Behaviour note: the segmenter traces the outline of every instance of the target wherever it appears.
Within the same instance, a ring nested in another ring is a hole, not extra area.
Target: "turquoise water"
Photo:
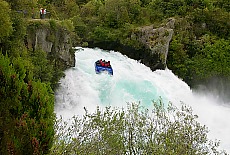
[[[167,104],[168,100],[163,91],[158,85],[157,79],[161,76],[160,73],[156,74],[152,72],[149,68],[138,62],[120,54],[121,53],[110,51],[110,52],[99,49],[81,49],[76,52],[76,66],[66,71],[67,76],[61,80],[62,86],[59,91],[63,93],[56,95],[59,102],[62,102],[62,104],[58,104],[59,108],[70,109],[78,107],[82,109],[83,106],[93,112],[93,111],[97,105],[102,107],[107,106],[115,106],[119,107],[126,106],[127,102],[131,103],[132,102],[140,103],[142,106],[150,108],[152,105],[152,101],[157,100],[161,97]],[[105,73],[99,74],[95,74],[94,66],[94,62],[101,58],[106,60],[110,60],[114,71],[113,77]],[[73,114],[79,114],[80,110]]]
[[[175,106],[180,106],[181,101],[191,106],[195,114],[199,115],[199,122],[208,126],[210,130],[209,135],[211,139],[220,139],[222,143],[221,146],[230,152],[230,121],[226,118],[230,117],[230,107],[223,107],[215,97],[215,95],[209,95],[196,94],[191,90],[189,86],[176,76],[169,70],[158,70],[153,72],[147,67],[135,60],[129,58],[117,52],[111,51],[104,51],[100,49],[81,48],[75,52],[76,62],[75,67],[71,68],[66,71],[66,77],[60,80],[60,87],[55,95],[56,99],[55,112],[56,110],[57,115],[62,115],[63,118],[70,118],[75,115],[80,115],[84,114],[84,107],[90,112],[95,112],[97,105],[101,108],[106,106],[119,107],[119,108],[127,106],[127,102],[136,102],[147,108],[151,108],[152,102],[162,98],[163,102],[167,104],[170,100]],[[114,75],[110,77],[107,73],[95,74],[94,66],[94,62],[99,59],[111,60],[110,61],[114,71]]]

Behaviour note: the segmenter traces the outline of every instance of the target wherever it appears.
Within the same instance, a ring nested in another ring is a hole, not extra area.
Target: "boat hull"
[[[96,74],[101,74],[99,73],[105,72],[106,74],[106,71],[109,75],[113,75],[113,71],[112,67],[108,67],[102,66],[97,65],[97,63],[95,63],[95,70]]]

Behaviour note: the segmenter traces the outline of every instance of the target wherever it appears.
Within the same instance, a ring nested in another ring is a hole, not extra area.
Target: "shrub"
[[[4,56],[0,53],[0,106],[0,154],[47,154],[52,144],[54,132],[53,128],[54,120],[53,109],[54,111],[54,97],[53,92],[48,84],[43,83],[34,81],[30,73],[25,66],[26,62],[22,59],[20,57],[15,59],[11,62],[8,56]]]
[[[111,109],[111,107],[106,107],[104,111],[97,108],[96,112],[90,115],[87,111],[83,117],[84,118],[74,117],[72,125],[68,124],[67,122],[63,123],[61,119],[56,122],[56,132],[54,144],[51,150],[51,154],[64,154],[62,153],[71,154],[160,154],[200,154],[221,153],[217,151],[218,146],[217,142],[208,141],[207,136],[208,131],[206,126],[202,126],[196,119],[198,116],[192,114],[192,109],[184,104],[180,110],[170,104],[167,109],[161,101],[154,103],[152,112],[139,106],[139,104],[128,104],[127,110]]]

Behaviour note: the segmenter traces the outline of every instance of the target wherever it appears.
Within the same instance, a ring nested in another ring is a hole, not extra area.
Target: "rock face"
[[[130,58],[140,61],[147,66],[151,68],[152,71],[159,69],[165,69],[166,67],[167,58],[169,45],[173,35],[173,31],[175,20],[176,19],[171,18],[170,19],[159,27],[157,28],[152,27],[154,26],[147,26],[138,28],[134,31],[132,33],[127,39],[136,43],[131,45],[129,44],[121,43],[121,41],[111,42],[107,41],[101,42],[95,42],[93,41],[89,42],[89,47],[98,47],[107,50],[113,50],[118,51],[127,56]]]
[[[28,48],[30,48],[34,50],[41,49],[47,52],[49,56],[53,58],[60,65],[64,68],[72,67],[75,65],[75,61],[74,52],[72,52],[71,36],[70,35],[65,29],[60,28],[55,31],[50,29],[46,27],[40,27],[42,28],[34,29],[28,29],[27,32],[27,44]]]
[[[134,32],[134,34],[130,37],[134,38],[139,41],[144,45],[147,50],[144,52],[149,52],[150,57],[155,58],[155,62],[151,63],[149,63],[149,60],[143,60],[143,62],[147,63],[147,64],[152,70],[161,69],[165,69],[166,65],[167,58],[168,52],[169,44],[172,38],[175,19],[171,18],[170,18],[166,24],[158,28],[154,28],[153,26],[147,26],[139,28],[138,30]]]

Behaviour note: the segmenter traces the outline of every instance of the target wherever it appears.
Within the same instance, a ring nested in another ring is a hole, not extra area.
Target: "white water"
[[[193,93],[189,86],[172,73],[170,70],[158,70],[153,72],[146,66],[117,52],[112,51],[108,52],[97,49],[82,48],[76,52],[76,66],[66,71],[66,77],[60,80],[61,85],[59,89],[56,93],[56,103],[55,110],[58,116],[61,115],[65,120],[75,115],[80,115],[84,114],[84,106],[90,112],[94,112],[97,106],[104,107],[108,105],[118,107],[126,107],[126,102],[140,102],[144,106],[148,108],[152,106],[152,100],[158,100],[160,96],[164,102],[172,101],[175,105],[180,106],[180,100],[194,108],[193,109],[193,113],[198,115],[201,123],[209,128],[209,138],[213,140],[217,139],[221,141],[221,149],[225,149],[229,154],[230,150],[230,122],[228,119],[230,116],[230,106],[225,106],[217,101],[215,96],[198,94]],[[115,74],[112,77],[106,74],[95,74],[94,62],[99,59],[110,60]]]

